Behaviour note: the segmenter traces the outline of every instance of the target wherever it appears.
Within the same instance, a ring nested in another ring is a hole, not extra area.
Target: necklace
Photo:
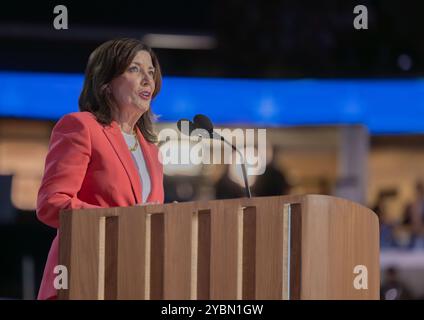
[[[138,145],[137,133],[136,135],[136,130],[134,129],[132,133],[133,136],[135,140],[134,146],[130,147],[128,147],[131,152],[135,152],[133,151],[137,150],[139,143]],[[126,134],[122,129],[121,127],[121,131]]]
[[[135,139],[135,143],[133,147],[129,147],[129,149],[132,153],[133,152],[138,148],[138,141],[137,136],[135,132],[136,131],[133,131],[133,135]]]

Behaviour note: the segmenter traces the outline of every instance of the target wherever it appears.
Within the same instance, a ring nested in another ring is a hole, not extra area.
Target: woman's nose
[[[141,80],[141,84],[144,85],[148,85],[149,83],[149,78],[147,74],[145,73],[143,73]]]

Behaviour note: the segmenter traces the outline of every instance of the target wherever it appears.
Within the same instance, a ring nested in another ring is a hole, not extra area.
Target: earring
[[[109,85],[110,84],[106,84],[104,87],[104,91],[105,90],[107,94],[111,94],[111,89]]]

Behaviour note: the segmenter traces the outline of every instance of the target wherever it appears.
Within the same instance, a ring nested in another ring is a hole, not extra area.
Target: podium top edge
[[[361,204],[348,199],[328,195],[312,194],[302,194],[298,195],[287,195],[262,197],[223,199],[207,200],[203,200],[184,202],[157,204],[136,206],[120,207],[115,207],[92,209],[70,209],[62,210],[61,214],[65,213],[82,211],[96,213],[102,216],[108,217],[119,216],[119,209],[125,208],[129,210],[137,209],[137,211],[141,211],[150,214],[160,213],[167,210],[179,207],[193,207],[199,210],[206,210],[209,208],[218,206],[223,204],[224,202],[230,205],[245,207],[254,206],[264,201],[283,201],[284,204],[309,203],[312,201],[324,201],[329,203],[331,202],[348,205],[355,207],[358,209],[371,213],[378,219],[376,214],[369,208]]]

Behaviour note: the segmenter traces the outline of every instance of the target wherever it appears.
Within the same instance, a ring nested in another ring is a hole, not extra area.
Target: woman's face
[[[150,54],[146,51],[139,51],[134,58],[123,74],[114,79],[110,82],[110,86],[113,97],[118,106],[120,112],[127,112],[140,114],[140,116],[149,109],[153,93],[155,89],[154,75],[155,71]]]

